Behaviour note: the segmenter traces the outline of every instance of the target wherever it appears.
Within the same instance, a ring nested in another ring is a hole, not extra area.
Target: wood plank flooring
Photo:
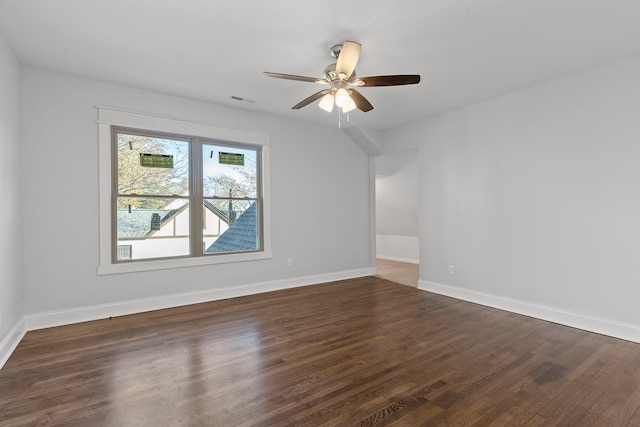
[[[467,425],[488,426],[640,426],[640,345],[425,292],[379,278],[367,277],[337,282],[29,332],[0,372],[0,426],[13,426],[450,426]]]
[[[379,258],[377,261],[377,276],[391,281],[414,287],[418,287],[419,275],[419,265],[410,263],[388,260]]]

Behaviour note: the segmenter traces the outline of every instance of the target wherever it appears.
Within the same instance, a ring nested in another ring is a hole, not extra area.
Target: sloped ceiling
[[[265,71],[320,77],[325,66],[333,62],[328,48],[347,39],[362,43],[361,57],[356,70],[358,76],[397,74],[421,74],[420,85],[361,89],[376,109],[367,113],[356,111],[343,118],[342,126],[362,126],[383,130],[433,114],[469,104],[640,52],[640,0],[490,0],[300,1],[122,0],[0,0],[0,31],[24,65],[242,108],[337,127],[338,112],[325,113],[314,103],[298,111],[290,108],[319,89],[317,84],[268,78],[261,74]]]

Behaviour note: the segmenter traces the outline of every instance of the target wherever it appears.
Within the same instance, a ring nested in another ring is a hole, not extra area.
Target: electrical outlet
[[[449,265],[448,268],[449,275],[455,275],[455,269],[454,265]]]
[[[293,265],[293,258],[288,258],[287,261],[287,265],[288,267],[292,267]]]

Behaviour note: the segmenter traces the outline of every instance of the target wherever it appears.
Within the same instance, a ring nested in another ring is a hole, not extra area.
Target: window
[[[267,163],[268,155],[268,138],[263,134],[108,109],[99,108],[100,146],[101,222],[100,274],[179,267],[270,258]]]
[[[224,253],[257,251],[262,249],[261,228],[261,187],[259,177],[260,147],[216,142],[197,137],[164,134],[113,127],[113,148],[117,172],[114,176],[114,197],[112,204],[114,209],[116,246],[127,244],[134,249],[125,257],[117,253],[114,261],[135,260],[190,256],[219,255]]]

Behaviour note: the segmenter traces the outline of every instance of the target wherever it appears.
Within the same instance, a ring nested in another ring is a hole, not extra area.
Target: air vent
[[[236,96],[231,96],[230,98],[237,101],[243,101],[249,103],[255,103],[256,101],[254,100],[246,99],[242,97]]]

